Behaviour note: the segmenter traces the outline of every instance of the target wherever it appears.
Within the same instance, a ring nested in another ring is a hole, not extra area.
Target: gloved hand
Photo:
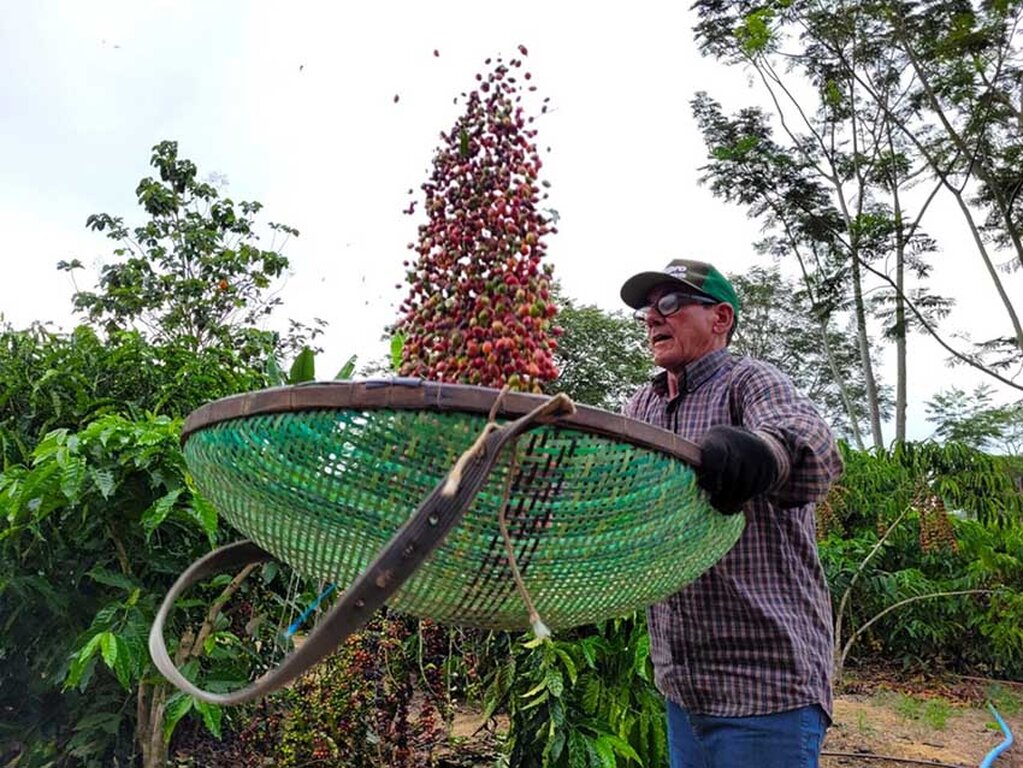
[[[779,469],[769,446],[761,439],[748,430],[739,427],[720,425],[709,429],[701,439],[702,460],[697,472],[699,486],[708,492],[711,505],[723,513],[732,514],[738,513],[746,501],[770,488],[778,478]]]

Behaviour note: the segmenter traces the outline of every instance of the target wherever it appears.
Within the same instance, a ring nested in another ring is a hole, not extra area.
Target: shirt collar
[[[713,351],[690,363],[679,373],[679,390],[680,394],[690,393],[696,390],[714,375],[729,358],[730,354],[726,347]],[[660,396],[667,396],[668,391],[667,378],[667,371],[661,371],[652,381],[653,388]]]

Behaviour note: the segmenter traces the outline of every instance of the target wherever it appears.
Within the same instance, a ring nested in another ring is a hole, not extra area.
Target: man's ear
[[[712,308],[715,314],[713,326],[714,332],[727,336],[729,331],[734,326],[735,316],[734,308],[729,303],[719,303]]]

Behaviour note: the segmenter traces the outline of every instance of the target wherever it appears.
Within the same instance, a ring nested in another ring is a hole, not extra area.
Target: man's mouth
[[[669,340],[672,338],[670,334],[664,333],[656,333],[651,336],[651,344],[654,345],[662,341]]]

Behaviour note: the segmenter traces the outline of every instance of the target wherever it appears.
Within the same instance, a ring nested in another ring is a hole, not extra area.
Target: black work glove
[[[708,492],[711,505],[723,513],[732,514],[738,513],[746,501],[770,488],[777,481],[779,470],[776,461],[768,445],[761,439],[748,430],[738,427],[721,425],[710,428],[701,439],[702,459],[697,472],[699,486]]]

